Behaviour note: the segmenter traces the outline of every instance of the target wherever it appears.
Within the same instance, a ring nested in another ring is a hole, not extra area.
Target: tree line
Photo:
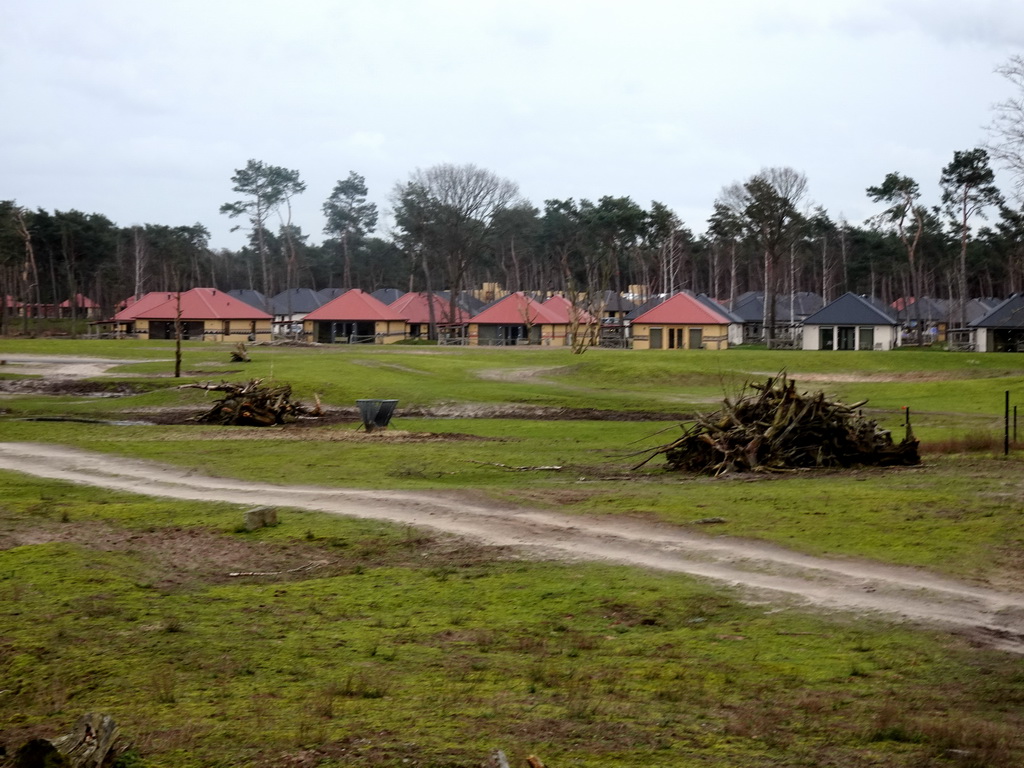
[[[388,195],[393,224],[388,232],[378,231],[378,207],[369,201],[364,177],[354,171],[338,182],[323,205],[322,242],[316,245],[291,214],[293,200],[307,190],[299,172],[253,159],[230,178],[234,198],[219,209],[246,231],[246,245],[237,250],[209,248],[209,231],[203,224],[119,226],[99,212],[27,210],[12,200],[0,202],[0,294],[17,304],[57,304],[79,293],[91,297],[107,315],[127,296],[198,286],[255,289],[269,296],[290,288],[345,288],[461,291],[491,281],[511,290],[585,292],[626,291],[634,285],[653,295],[687,289],[727,301],[746,291],[819,293],[827,301],[849,291],[881,298],[1003,296],[1024,290],[1024,208],[1020,207],[1024,170],[1024,101],[1019,97],[996,106],[990,146],[956,151],[947,166],[936,170],[939,205],[924,205],[920,182],[894,170],[864,192],[879,211],[863,224],[837,219],[810,199],[808,178],[790,167],[766,168],[721,190],[699,236],[666,205],[654,200],[646,207],[627,196],[606,195],[598,199],[551,199],[538,206],[522,197],[515,182],[472,164],[443,164],[415,171]],[[1024,59],[1016,56],[998,71],[1024,95]],[[995,185],[993,158],[1010,171],[1015,187],[1007,197]],[[774,312],[775,301],[767,300],[766,313]]]

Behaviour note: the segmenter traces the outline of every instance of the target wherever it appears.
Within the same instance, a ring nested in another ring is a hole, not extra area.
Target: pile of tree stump
[[[239,342],[235,347],[231,354],[231,362],[244,362],[246,363],[251,362],[246,346],[243,342]]]
[[[736,472],[781,472],[805,468],[843,468],[857,466],[907,466],[919,464],[918,442],[914,437],[907,417],[905,438],[896,445],[890,433],[862,416],[858,410],[866,401],[850,405],[828,400],[823,392],[799,393],[794,382],[781,374],[764,382],[748,385],[735,401],[725,400],[723,408],[711,414],[699,415],[677,440],[655,449],[637,468],[659,455],[664,455],[669,469],[714,475]]]
[[[205,413],[194,419],[201,423],[224,425],[253,426],[272,426],[293,422],[300,417],[317,417],[322,415],[321,404],[318,397],[314,406],[308,406],[298,401],[291,401],[291,385],[264,386],[261,379],[254,379],[245,384],[223,383],[218,384],[196,383],[184,385],[179,388],[194,388],[224,393],[223,397],[219,400]]]

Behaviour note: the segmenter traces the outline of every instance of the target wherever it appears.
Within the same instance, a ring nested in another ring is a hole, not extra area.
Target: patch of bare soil
[[[146,390],[123,381],[87,381],[74,378],[56,378],[54,379],[22,379],[0,380],[0,393],[13,395],[18,394],[109,397],[119,397],[137,394]]]
[[[476,441],[499,441],[500,438],[485,437],[459,433],[429,433],[413,432],[397,429],[379,430],[367,433],[361,429],[340,430],[336,429],[310,429],[319,425],[298,422],[284,426],[260,428],[234,427],[214,432],[207,431],[190,439],[209,441],[295,441],[323,443],[348,442],[359,443],[430,443]]]
[[[83,378],[102,375],[113,367],[128,364],[125,360],[48,355],[23,355],[0,356],[0,370],[9,374],[39,376],[50,378]]]
[[[906,381],[911,382],[956,380],[969,377],[966,373],[951,371],[940,371],[926,372],[914,371],[910,372],[863,373],[793,373],[790,378],[800,384],[807,383],[889,383]],[[776,372],[758,374],[769,377],[777,376]]]
[[[948,628],[982,644],[1024,654],[1024,594],[960,582],[918,570],[856,560],[813,557],[767,544],[699,534],[684,528],[629,519],[577,517],[530,509],[487,504],[461,496],[421,492],[371,491],[283,485],[204,476],[170,466],[81,451],[66,447],[20,443],[0,443],[0,468],[53,479],[161,497],[245,505],[260,504],[380,520],[460,536],[479,545],[512,548],[523,556],[567,560],[597,560],[687,574],[728,585],[756,600],[870,614]]]
[[[273,575],[278,582],[348,573],[354,568],[403,565],[461,567],[510,556],[508,551],[494,547],[479,547],[458,539],[418,534],[405,537],[401,547],[383,546],[374,538],[346,540],[313,538],[309,543],[281,543],[246,540],[242,537],[205,528],[166,527],[134,530],[116,527],[100,521],[75,521],[73,509],[69,521],[64,522],[35,515],[16,520],[6,520],[0,535],[0,551],[19,546],[50,543],[68,543],[99,551],[127,553],[135,556],[147,570],[145,577],[153,587],[167,591],[188,587],[193,584],[218,584],[245,578],[258,579]]]
[[[119,373],[115,381],[86,381],[82,379],[101,377],[112,367],[128,364],[123,360],[30,355],[4,359],[3,372],[35,376],[39,378],[0,380],[0,396],[27,394],[96,397],[118,397],[138,394],[150,389],[123,380],[131,374]],[[415,406],[398,408],[395,418],[470,419],[481,418],[510,419],[629,421],[686,421],[693,418],[693,414],[681,412],[647,411],[613,411],[589,408],[550,407],[511,403],[461,403],[425,407]],[[191,407],[134,408],[121,414],[126,419],[167,425],[190,424],[201,412]],[[314,421],[302,422],[305,426],[359,423],[358,408],[327,406],[322,417]],[[480,376],[496,380],[530,380],[548,372],[559,370],[560,366],[486,371]],[[223,377],[237,375],[242,369],[224,370],[196,370],[184,371],[189,376]],[[404,371],[414,371],[403,366],[384,364]],[[418,354],[434,354],[434,350],[417,350]],[[160,378],[157,374],[146,378]]]
[[[614,411],[591,408],[549,407],[510,403],[506,404],[459,404],[420,407],[398,408],[395,417],[439,418],[478,418],[556,420],[636,421],[685,421],[693,418],[692,414],[681,412],[643,411]]]
[[[527,382],[541,378],[546,374],[565,369],[565,366],[549,366],[545,367],[534,367],[510,369],[510,368],[480,370],[477,375],[481,378],[486,380],[512,382]]]

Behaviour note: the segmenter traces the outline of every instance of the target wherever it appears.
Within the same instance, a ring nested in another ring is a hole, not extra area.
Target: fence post
[[[1010,392],[1005,390],[1004,409],[1004,456],[1008,456],[1009,450],[1009,414]]]

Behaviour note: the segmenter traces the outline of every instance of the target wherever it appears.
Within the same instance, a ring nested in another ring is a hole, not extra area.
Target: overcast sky
[[[927,202],[938,203],[937,178],[954,153],[983,143],[993,103],[1011,95],[1009,84],[992,71],[1012,54],[1024,52],[1024,11],[1019,0],[586,0],[462,0],[292,0],[288,3],[253,0],[3,0],[4,37],[0,50],[0,196],[28,207],[101,213],[120,224],[206,225],[213,247],[238,248],[244,239],[218,207],[237,198],[229,178],[251,158],[299,171],[308,188],[295,205],[294,221],[316,242],[323,240],[321,207],[336,182],[353,170],[366,177],[371,200],[386,210],[391,190],[414,170],[440,163],[472,163],[518,183],[524,196],[540,208],[548,198],[629,196],[646,208],[654,199],[672,208],[694,232],[701,233],[721,188],[770,166],[788,166],[807,174],[812,201],[857,224],[877,210],[863,192],[895,170],[918,179]]]

